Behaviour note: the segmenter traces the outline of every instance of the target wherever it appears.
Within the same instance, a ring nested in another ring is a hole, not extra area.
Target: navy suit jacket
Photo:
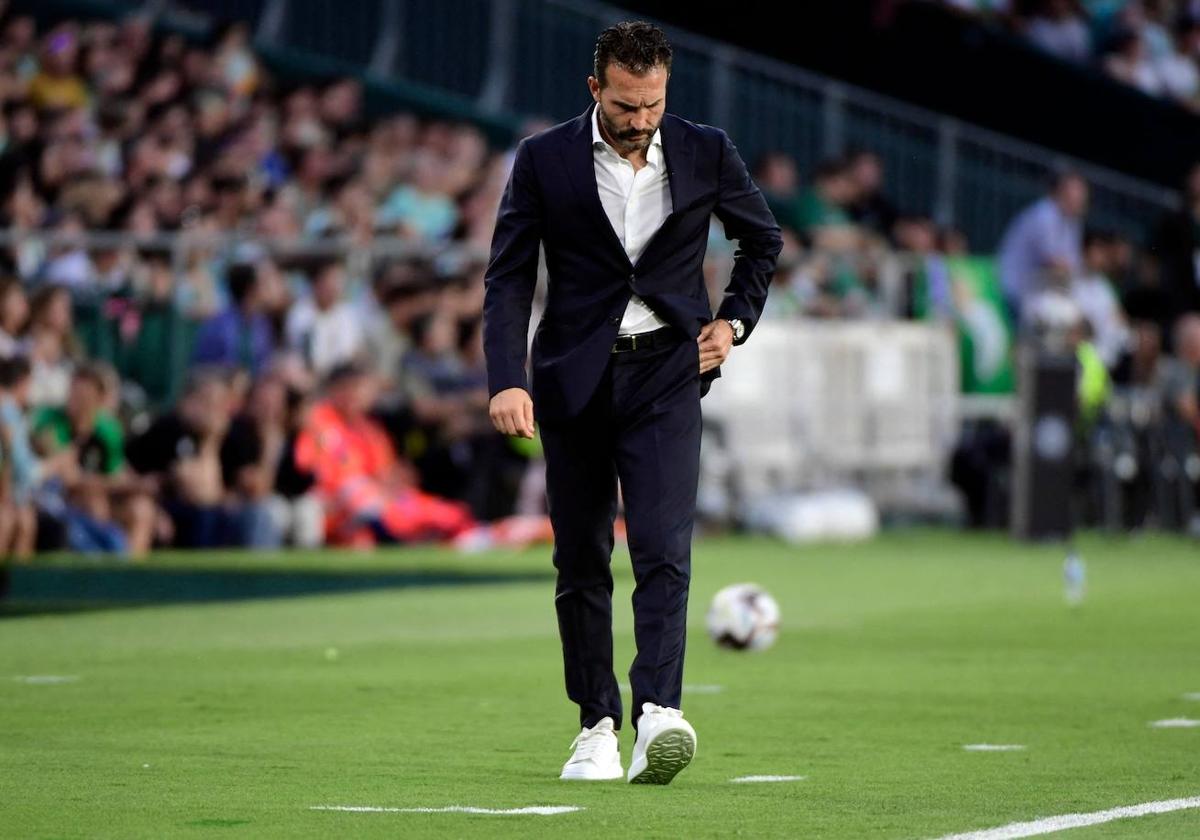
[[[521,140],[499,208],[485,280],[484,341],[490,395],[515,386],[529,390],[526,374],[527,339],[539,257],[539,246],[544,244],[548,276],[547,304],[532,343],[532,399],[537,420],[567,419],[582,410],[597,387],[631,294],[637,293],[659,317],[695,340],[702,326],[713,319],[703,273],[711,213],[723,222],[727,238],[738,240],[733,269],[716,317],[742,319],[747,338],[761,314],[782,244],[780,229],[731,140],[723,130],[664,113],[660,128],[673,209],[633,264],[605,214],[596,185],[591,128],[592,104],[582,115]],[[717,367],[702,376],[702,396],[720,372]]]

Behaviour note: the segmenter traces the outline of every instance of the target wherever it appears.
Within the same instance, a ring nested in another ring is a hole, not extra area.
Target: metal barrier
[[[760,323],[751,340],[731,354],[704,402],[705,422],[720,427],[724,448],[736,454],[732,465],[740,492],[750,497],[781,490],[827,486],[841,482],[870,482],[870,477],[907,472],[941,473],[957,436],[959,381],[956,339],[945,326],[894,322],[835,322],[802,320]]]

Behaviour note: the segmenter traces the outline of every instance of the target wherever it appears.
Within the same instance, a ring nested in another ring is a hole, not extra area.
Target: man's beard
[[[597,104],[601,124],[611,140],[621,148],[630,151],[638,151],[646,149],[658,128],[657,124],[643,133],[630,128],[622,133],[617,129],[601,106]]]

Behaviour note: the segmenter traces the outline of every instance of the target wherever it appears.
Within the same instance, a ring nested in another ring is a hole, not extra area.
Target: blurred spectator
[[[1116,35],[1111,52],[1106,57],[1104,63],[1105,70],[1114,78],[1149,95],[1159,95],[1167,89],[1158,68],[1147,52],[1145,41],[1137,31],[1125,30]]]
[[[413,413],[425,434],[424,451],[417,465],[421,471],[425,490],[461,499],[475,465],[475,457],[479,448],[496,439],[487,417],[488,398],[485,368],[478,353],[464,354],[463,344],[473,347],[477,338],[478,324],[462,325],[443,309],[427,313],[412,324],[413,347],[403,360],[403,379]]]
[[[853,230],[853,221],[850,215],[850,207],[858,197],[857,184],[846,161],[836,158],[820,164],[812,175],[812,186],[801,193],[796,217],[791,221],[799,233],[807,236],[815,246],[823,235],[848,234]]]
[[[1073,172],[1065,172],[1056,177],[1050,194],[1026,208],[1011,221],[1003,235],[998,254],[998,267],[1004,296],[1014,323],[1022,323],[1024,309],[1036,294],[1052,284],[1064,289],[1082,267],[1082,227],[1088,201],[1088,184],[1081,176]]]
[[[413,183],[401,185],[388,196],[379,210],[377,224],[382,227],[396,227],[402,236],[433,241],[444,239],[452,233],[458,224],[458,209],[451,196],[446,194],[444,184],[446,175],[444,162],[431,154],[423,154],[413,161]]]
[[[226,90],[237,97],[248,98],[254,94],[259,82],[259,73],[257,59],[250,47],[251,34],[248,25],[242,21],[235,21],[224,26],[216,35],[216,47],[213,54],[213,62]]]
[[[25,290],[19,280],[9,278],[0,281],[0,357],[12,356],[21,353],[20,338],[27,325],[30,309]]]
[[[1129,337],[1124,313],[1109,276],[1114,264],[1114,237],[1094,231],[1087,231],[1083,239],[1082,270],[1071,282],[1071,294],[1090,330],[1092,346],[1107,369],[1111,371],[1127,348]]]
[[[1180,103],[1194,110],[1200,109],[1200,68],[1197,64],[1197,57],[1200,57],[1200,19],[1185,15],[1179,21],[1174,37],[1174,48],[1157,60],[1156,65],[1162,81],[1162,87],[1167,94]]]
[[[323,399],[315,406],[297,442],[296,464],[316,475],[316,487],[325,504],[327,537],[336,544],[364,546],[382,542],[418,542],[455,538],[475,525],[466,506],[418,491],[416,475],[410,465],[398,459],[382,427],[367,415],[376,395],[376,382],[366,368],[353,363],[336,366],[328,378]]]
[[[350,364],[336,367],[327,380],[323,399],[315,406],[296,444],[296,464],[315,474],[317,491],[325,504],[327,540],[335,544],[366,547],[377,543],[451,541],[463,548],[476,549],[499,545],[520,546],[536,541],[547,542],[553,540],[548,518],[544,516],[512,516],[488,525],[478,524],[465,504],[420,491],[412,465],[398,458],[383,428],[366,413],[374,401],[376,382],[365,366]]]
[[[1142,391],[1153,389],[1161,384],[1163,367],[1166,363],[1162,353],[1162,335],[1156,323],[1132,319],[1130,325],[1129,354],[1123,358],[1114,373],[1114,381],[1121,386]]]
[[[898,214],[894,205],[883,195],[884,173],[882,159],[872,151],[860,149],[850,153],[847,158],[847,166],[850,177],[854,184],[854,197],[849,206],[849,213],[855,223],[888,241],[893,240],[893,230]]]
[[[0,433],[10,477],[10,496],[16,507],[18,521],[25,524],[28,517],[33,516],[38,523],[53,524],[59,532],[52,538],[43,540],[41,524],[20,528],[20,533],[40,547],[67,548],[77,551],[126,551],[122,535],[107,523],[93,519],[84,511],[68,506],[64,495],[79,479],[78,455],[73,446],[39,456],[35,448],[29,419],[31,368],[27,358],[15,356],[0,360]]]
[[[1083,10],[1078,0],[1036,0],[1024,22],[1025,36],[1039,48],[1065,60],[1082,63],[1091,58],[1091,37]]]
[[[31,361],[33,373],[30,400],[33,406],[62,406],[66,401],[75,362],[81,355],[81,349],[74,333],[72,305],[69,291],[62,287],[48,286],[38,290],[33,297],[28,327],[22,348]]]
[[[398,374],[400,361],[409,349],[408,324],[411,319],[402,308],[397,319],[393,319],[390,313],[392,302],[407,303],[424,285],[423,271],[410,261],[389,261],[379,268],[373,279],[370,296],[362,300],[360,316],[364,326],[364,344],[366,356],[377,374],[385,380],[391,380]]]
[[[230,421],[230,387],[221,372],[200,368],[192,372],[177,409],[159,418],[142,434],[130,441],[127,451],[128,462],[138,474],[152,480],[158,489],[158,497],[170,519],[174,530],[174,543],[179,546],[201,548],[245,544],[253,523],[248,524],[241,505],[228,503],[222,478],[220,452]]]
[[[1170,346],[1170,330],[1176,316],[1170,296],[1163,287],[1159,261],[1152,254],[1142,253],[1133,262],[1133,268],[1121,296],[1123,309],[1131,321],[1152,325],[1158,334],[1164,348]]]
[[[350,302],[344,299],[345,269],[339,260],[328,260],[319,264],[312,272],[310,294],[297,302],[292,308],[287,318],[286,331],[288,346],[299,353],[317,377],[323,377],[338,366],[353,361],[362,352],[364,339],[362,324]]]
[[[154,539],[155,507],[149,489],[133,478],[125,469],[124,436],[120,422],[105,407],[109,385],[105,374],[98,366],[86,364],[77,369],[71,379],[69,396],[64,407],[42,408],[34,417],[34,433],[42,450],[48,454],[69,453],[76,461],[77,471],[64,484],[65,506],[47,512],[58,520],[63,532],[63,545],[75,551],[108,551],[139,558],[148,553]]]
[[[314,479],[294,466],[294,451],[297,427],[290,414],[303,412],[298,395],[291,397],[282,376],[268,374],[252,387],[243,412],[232,421],[220,452],[223,481],[228,490],[243,506],[260,508],[261,512],[252,517],[245,544],[258,548],[276,548],[285,543],[305,547],[315,547],[321,545],[324,529],[324,518],[319,499],[309,492]]]
[[[23,561],[31,557],[36,545],[37,516],[35,505],[35,494],[44,475],[43,466],[33,451],[25,418],[30,369],[26,359],[10,355],[0,359],[0,444],[3,454],[3,472],[5,481],[3,507],[0,518],[0,549],[7,555]]]
[[[796,216],[783,222],[788,223],[817,250],[846,251],[857,247],[862,241],[848,210],[859,197],[857,184],[845,160],[835,159],[821,163],[814,172],[812,186],[802,193],[797,203]]]
[[[263,299],[257,266],[246,263],[237,263],[229,268],[227,278],[230,303],[221,313],[212,317],[202,325],[197,336],[193,357],[196,363],[228,366],[256,375],[264,370],[274,351],[274,339],[269,321],[263,311]]]
[[[1167,360],[1163,377],[1165,406],[1168,414],[1187,426],[1195,436],[1200,436],[1200,409],[1197,402],[1200,397],[1200,315],[1190,313],[1177,320],[1174,332],[1175,357]]]
[[[1123,0],[1112,17],[1111,24],[1118,31],[1129,31],[1137,33],[1143,43],[1149,59],[1156,64],[1173,52],[1172,34],[1164,23],[1164,4],[1159,0]]]
[[[48,33],[43,44],[39,71],[29,82],[28,94],[31,102],[42,111],[61,110],[84,107],[88,102],[88,94],[85,84],[76,71],[78,55],[78,41],[75,27],[65,24]]]
[[[314,548],[323,544],[325,536],[325,510],[320,497],[315,488],[315,475],[297,462],[297,442],[301,433],[308,423],[312,406],[309,396],[288,385],[285,398],[286,406],[285,440],[276,473],[274,492],[271,503],[272,514],[285,536],[294,546]]]
[[[763,193],[772,212],[780,223],[794,226],[799,212],[799,176],[795,160],[792,156],[782,152],[774,151],[764,154],[755,167],[754,181]]]
[[[1182,208],[1178,211],[1167,214],[1158,224],[1151,238],[1150,249],[1161,266],[1161,285],[1171,312],[1178,314],[1189,312],[1200,312],[1200,272],[1197,257],[1200,252],[1200,162],[1189,171],[1184,185]]]

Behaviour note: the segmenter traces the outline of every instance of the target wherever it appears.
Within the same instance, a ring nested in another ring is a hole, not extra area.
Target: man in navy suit
[[[635,580],[633,599],[637,653],[629,674],[637,734],[628,781],[666,784],[692,760],[697,736],[680,711],[691,544],[697,487],[701,430],[700,403],[732,347],[745,341],[760,316],[782,243],[779,227],[728,135],[719,128],[690,122],[664,110],[672,51],[662,30],[643,22],[624,22],[603,31],[596,44],[594,75],[587,80],[594,103],[582,115],[521,140],[500,206],[485,280],[484,333],[493,424],[502,433],[532,438],[536,416],[545,453],[549,513],[555,536],[556,601],[568,697],[580,706],[581,730],[561,779],[613,779],[622,777],[617,734],[622,722],[621,698],[612,663],[611,556],[619,479]],[[723,223],[726,238],[739,240],[730,279],[714,319],[702,267],[712,214]],[[531,384],[526,377],[528,331],[541,245],[545,250],[548,278],[546,306],[533,338]]]

